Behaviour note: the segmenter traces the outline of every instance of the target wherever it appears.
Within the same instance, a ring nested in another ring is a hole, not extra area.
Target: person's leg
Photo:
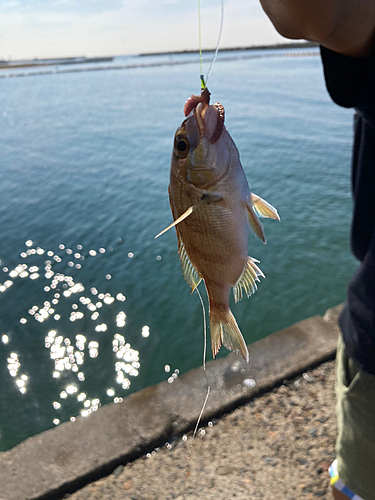
[[[340,491],[336,489],[332,486],[331,489],[332,489],[332,493],[334,500],[350,500],[349,497],[348,497]]]
[[[337,468],[336,472],[331,470],[331,483],[333,487],[336,500],[345,500],[349,498],[362,498],[366,500],[375,500],[375,376],[360,369],[354,361],[347,357],[344,344],[340,335],[336,359],[336,392],[337,400],[336,411],[338,435],[336,445]]]
[[[337,458],[330,467],[329,471],[331,478],[331,484],[332,492],[334,500],[365,500],[353,491],[340,479],[337,468]]]

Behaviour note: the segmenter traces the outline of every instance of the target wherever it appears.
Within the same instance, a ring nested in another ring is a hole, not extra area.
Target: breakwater
[[[33,68],[43,66],[43,69],[22,71],[10,71],[8,66],[0,67],[0,78],[11,78],[40,75],[48,75],[84,72],[118,70],[127,70],[143,68],[149,68],[165,66],[177,66],[182,65],[197,64],[197,58],[183,60],[169,60],[144,63],[140,62],[124,64],[114,64],[106,65],[100,64],[100,61],[94,61],[98,64],[91,66],[83,66],[67,68],[54,65],[52,68],[44,69],[46,65],[41,65],[36,64],[30,65],[24,65],[24,67]],[[318,51],[308,51],[302,50],[295,52],[291,52],[260,54],[253,54],[222,56],[216,60],[219,62],[242,61],[262,58],[287,57],[309,57],[319,55]],[[213,58],[203,57],[203,64],[209,64]],[[13,70],[23,67],[22,65],[16,65],[9,68]]]
[[[11,450],[0,454],[0,489],[2,497],[8,500],[38,500],[61,497],[113,471],[116,467],[151,451],[156,447],[190,430],[195,426],[207,392],[207,381],[211,390],[202,418],[202,424],[218,417],[249,401],[314,366],[334,357],[338,334],[337,319],[341,306],[327,310],[324,316],[314,316],[266,337],[250,346],[250,364],[246,363],[240,356],[232,353],[225,358],[207,363],[206,372],[207,380],[202,368],[192,370],[171,383],[165,382],[144,389],[125,398],[122,403],[108,405],[87,417],[81,417],[28,439]]]

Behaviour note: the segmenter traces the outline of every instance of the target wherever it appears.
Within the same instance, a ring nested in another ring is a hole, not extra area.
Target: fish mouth
[[[217,115],[216,126],[214,131],[210,139],[211,144],[214,144],[220,138],[224,127],[225,113],[224,107],[220,104],[219,103],[215,103],[214,108],[216,109]]]
[[[201,103],[207,108],[209,104],[210,100],[210,93],[206,86],[202,91],[200,95],[191,95],[187,100],[184,107],[184,114],[186,118],[189,115],[191,111],[197,107],[199,103]]]
[[[198,127],[199,131],[199,134],[202,136],[206,135],[206,129],[204,117],[207,107],[203,107],[203,105],[200,101],[197,106],[195,110],[195,114]]]
[[[187,116],[194,110],[200,136],[207,136],[212,145],[219,140],[224,127],[225,113],[224,108],[221,104],[217,103],[210,105],[210,93],[207,88],[203,88],[200,95],[193,95],[189,97],[185,104],[184,111],[185,116]]]
[[[221,104],[217,103],[213,105],[208,106],[204,107],[202,103],[199,103],[195,110],[195,114],[199,132],[201,136],[206,136],[209,140],[211,144],[216,143],[220,138],[224,127],[225,113],[224,108]]]

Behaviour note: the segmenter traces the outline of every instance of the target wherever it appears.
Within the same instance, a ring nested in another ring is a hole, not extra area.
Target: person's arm
[[[316,42],[334,51],[347,55],[359,57],[364,57],[368,55],[374,40],[375,24],[375,0],[260,0],[263,8],[279,33],[287,38],[298,39],[305,39]]]

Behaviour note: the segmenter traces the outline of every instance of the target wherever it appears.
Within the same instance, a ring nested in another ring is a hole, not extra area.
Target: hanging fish
[[[248,297],[257,290],[257,281],[264,275],[257,265],[258,261],[247,255],[248,238],[251,229],[265,243],[263,228],[258,217],[265,217],[280,220],[276,209],[260,197],[250,192],[236,146],[224,124],[224,109],[221,104],[209,105],[210,93],[205,87],[199,96],[192,95],[185,104],[184,113],[186,118],[175,133],[171,163],[169,193],[170,201],[174,222],[158,235],[175,226],[178,240],[178,250],[185,279],[193,292],[203,278],[208,294],[212,353],[216,356],[222,344],[229,350],[240,352],[245,360],[249,360],[248,349],[235,319],[229,307],[229,296],[232,286],[236,302],[241,300],[244,291]]]

